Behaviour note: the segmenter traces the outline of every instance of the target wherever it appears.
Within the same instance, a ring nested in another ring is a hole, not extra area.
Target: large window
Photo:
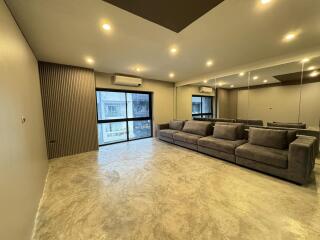
[[[98,128],[99,146],[120,142],[149,137],[152,137],[152,112],[151,93],[139,92],[128,92],[112,90],[96,90],[97,104]]]
[[[192,98],[192,115],[193,117],[204,118],[210,118],[214,117],[213,104],[213,97],[211,96],[203,96],[193,95]]]

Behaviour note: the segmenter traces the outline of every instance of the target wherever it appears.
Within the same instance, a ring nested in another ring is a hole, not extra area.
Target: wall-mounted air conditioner
[[[209,87],[200,87],[200,89],[199,89],[201,93],[212,93],[213,91],[213,89]]]
[[[133,86],[137,87],[142,85],[142,79],[133,77],[130,77],[118,75],[114,75],[113,78],[113,84],[116,85],[129,86]]]

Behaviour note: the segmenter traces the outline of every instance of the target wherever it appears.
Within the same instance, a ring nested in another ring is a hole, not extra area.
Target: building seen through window
[[[117,142],[143,138],[152,136],[151,117],[151,93],[138,93],[103,91],[97,91],[98,126],[99,140],[99,145],[102,145]]]
[[[192,98],[192,116],[198,118],[212,118],[215,116],[214,105],[214,97],[212,96],[203,96],[193,95]]]

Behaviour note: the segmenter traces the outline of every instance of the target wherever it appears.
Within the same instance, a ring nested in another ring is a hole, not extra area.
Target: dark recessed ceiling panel
[[[179,32],[189,25],[194,21],[219,4],[225,0],[102,0],[148,20],[176,32]]]
[[[278,80],[282,83],[287,84],[299,84],[301,81],[301,72],[297,72],[293,73],[278,75],[273,77]],[[303,83],[309,83],[316,82],[320,82],[320,75],[319,75],[315,77],[311,77],[310,74],[310,73],[314,71],[305,71],[303,75]]]

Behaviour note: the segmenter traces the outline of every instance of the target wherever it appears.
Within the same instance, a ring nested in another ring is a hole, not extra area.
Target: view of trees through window
[[[215,115],[213,109],[214,106],[213,103],[214,98],[211,96],[201,96],[193,95],[192,98],[192,116],[194,117],[207,118],[211,118]]]
[[[99,145],[102,145],[130,140],[143,138],[152,136],[152,128],[151,94],[149,93],[124,92],[99,90],[96,94],[97,98],[98,129]]]

